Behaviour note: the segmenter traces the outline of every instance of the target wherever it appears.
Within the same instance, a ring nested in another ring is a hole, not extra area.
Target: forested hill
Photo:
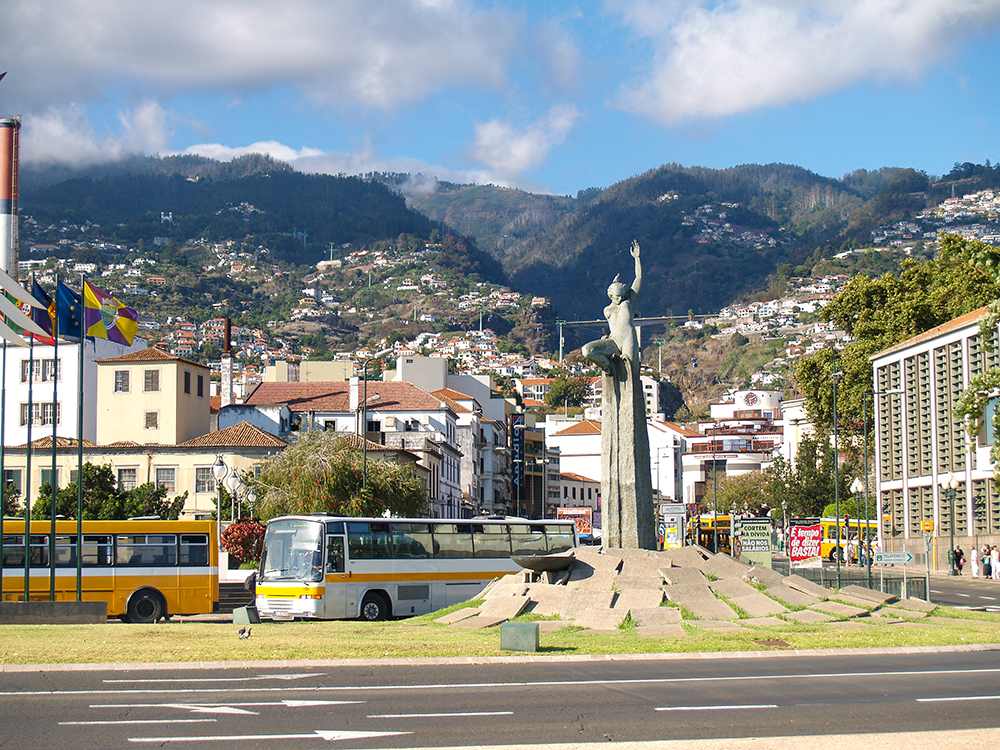
[[[303,174],[267,157],[255,155],[225,163],[182,157],[161,160],[146,158],[133,160],[136,172],[121,166],[98,176],[80,176],[22,194],[21,211],[40,225],[66,223],[101,225],[93,234],[131,246],[151,245],[154,237],[166,237],[181,245],[195,237],[209,241],[242,240],[249,236],[270,248],[274,260],[297,264],[312,263],[329,256],[329,247],[394,239],[404,233],[426,238],[445,230],[444,226],[407,206],[401,195],[382,184],[353,177]]]

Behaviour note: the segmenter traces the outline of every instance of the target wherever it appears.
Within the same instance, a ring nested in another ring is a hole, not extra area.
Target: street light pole
[[[714,539],[713,553],[718,555],[718,507],[717,484],[717,458],[716,454],[717,448],[717,423],[713,424],[712,447],[713,490],[713,517]]]
[[[837,519],[837,536],[836,567],[837,590],[841,588],[841,563],[843,552],[841,545],[840,509],[839,490],[839,448],[837,406],[837,385],[844,373],[835,371],[830,374],[833,390],[833,433],[834,437],[835,507],[835,512]]]
[[[217,527],[217,542],[221,553],[221,543],[222,505],[222,498],[223,482],[229,471],[227,466],[223,460],[220,454],[212,468],[212,472],[216,481],[217,495],[217,509],[216,513]]]
[[[955,496],[959,483],[953,472],[950,472],[949,475],[941,480],[941,487],[945,492],[949,502],[949,533],[950,545],[948,554],[950,562],[949,576],[957,576],[958,572],[956,566],[954,536],[955,517],[954,504]]]

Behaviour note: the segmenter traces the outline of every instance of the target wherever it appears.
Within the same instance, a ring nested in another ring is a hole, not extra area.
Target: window
[[[197,397],[204,397],[204,376],[199,374],[197,377]]]
[[[50,487],[54,485],[58,488],[58,469],[56,470],[55,477],[53,477],[53,472],[51,468],[40,468],[40,483],[42,484],[49,483]]]
[[[160,371],[155,369],[153,370],[144,370],[144,392],[158,392],[160,389]]]
[[[121,565],[139,565],[144,566],[167,565],[175,565],[177,556],[176,541],[176,536],[172,534],[151,534],[127,535],[123,534],[117,537],[117,555],[116,564]]]
[[[53,413],[55,410],[55,423],[60,424],[60,405],[56,404],[54,410],[52,402],[32,403],[30,412],[31,416],[30,421],[32,425],[53,425]],[[29,411],[28,404],[22,403],[20,406],[20,426],[26,426],[29,422]]]
[[[216,485],[212,467],[196,467],[196,482],[195,493],[216,493]]]
[[[128,393],[130,390],[130,372],[126,370],[117,370],[114,375],[114,392],[119,393]]]
[[[118,488],[121,490],[130,490],[136,488],[137,476],[137,470],[134,468],[123,468],[117,470],[117,476]]]
[[[22,469],[5,469],[3,472],[3,476],[4,486],[11,488],[19,493],[22,492]]]
[[[169,493],[176,493],[176,468],[156,468],[155,472],[156,480],[156,485],[165,487]]]
[[[183,393],[190,395],[191,393],[191,380],[192,380],[190,371],[184,371],[183,376]]]
[[[29,367],[33,375],[32,380],[35,382],[49,382],[61,379],[61,369],[58,362],[54,359],[48,359],[44,360],[23,360],[21,363],[21,382],[28,382]]]
[[[145,429],[158,429],[158,411],[147,411],[145,414],[145,419],[144,423]]]

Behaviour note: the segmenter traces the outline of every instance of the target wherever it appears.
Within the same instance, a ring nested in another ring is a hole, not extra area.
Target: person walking
[[[960,546],[956,546],[953,552],[954,558],[954,564],[958,575],[962,575],[962,569],[965,563],[964,552]]]
[[[991,551],[989,545],[984,545],[981,551],[980,559],[983,571],[982,574],[984,578],[991,578],[992,567],[991,560]]]
[[[979,550],[976,545],[972,545],[970,549],[970,562],[972,578],[980,578],[979,554]]]
[[[992,580],[1000,580],[1000,551],[995,544],[991,546],[990,553],[991,574]]]

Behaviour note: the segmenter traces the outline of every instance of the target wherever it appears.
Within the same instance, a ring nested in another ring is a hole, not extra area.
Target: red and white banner
[[[822,534],[822,528],[819,524],[812,526],[792,526],[789,531],[789,554],[792,568],[821,568],[823,559],[821,554]]]

